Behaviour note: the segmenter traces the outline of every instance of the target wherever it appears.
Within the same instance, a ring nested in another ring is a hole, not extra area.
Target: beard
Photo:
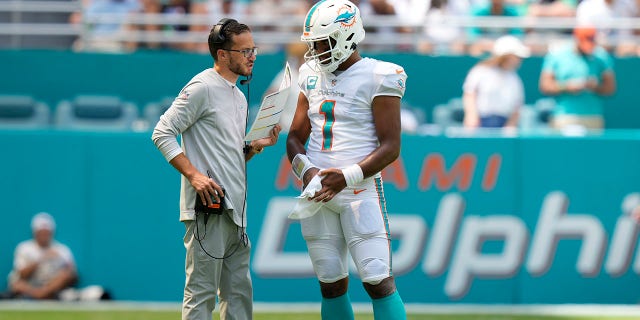
[[[251,70],[247,68],[245,68],[243,64],[239,63],[235,60],[231,58],[229,66],[230,71],[234,72],[236,74],[244,76],[248,76],[251,74]]]

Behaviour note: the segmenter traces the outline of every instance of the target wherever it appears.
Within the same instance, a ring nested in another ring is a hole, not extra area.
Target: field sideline
[[[497,305],[449,304],[445,305],[425,304],[407,304],[408,319],[441,320],[555,320],[625,320],[640,319],[640,306],[632,305]],[[179,318],[180,303],[121,302],[77,303],[19,301],[0,301],[0,320],[107,320],[111,319],[128,320],[166,320]],[[255,303],[255,320],[304,320],[319,319],[319,304],[313,303]],[[373,320],[370,304],[354,304],[357,320]],[[215,313],[214,319],[220,319]]]

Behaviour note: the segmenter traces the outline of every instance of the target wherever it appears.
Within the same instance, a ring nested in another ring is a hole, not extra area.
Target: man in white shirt
[[[182,320],[210,320],[217,300],[220,304],[220,319],[252,319],[253,294],[249,266],[251,244],[246,233],[247,207],[247,173],[246,162],[261,152],[264,147],[275,145],[281,128],[277,124],[271,131],[269,136],[246,143],[245,138],[248,112],[247,99],[236,83],[247,84],[256,60],[257,51],[251,30],[248,26],[233,19],[224,18],[211,29],[208,40],[209,48],[214,64],[193,77],[183,88],[170,107],[160,118],[152,133],[152,140],[165,158],[181,175],[180,210],[180,219],[185,225],[186,233],[183,239],[186,250],[185,269],[186,276],[182,312]],[[239,80],[240,76],[246,76],[248,80]],[[181,135],[181,145],[177,140]]]
[[[31,227],[33,234],[33,238],[19,243],[15,250],[13,270],[9,276],[9,285],[11,293],[17,298],[40,299],[57,299],[60,292],[74,283],[77,279],[76,266],[71,250],[65,245],[54,240],[54,234],[56,226],[53,216],[43,212],[37,214],[32,218]]]

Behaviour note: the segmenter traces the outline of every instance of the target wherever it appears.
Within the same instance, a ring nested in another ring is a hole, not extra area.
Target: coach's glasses
[[[241,52],[245,58],[250,58],[256,56],[257,56],[258,50],[258,48],[256,47],[252,47],[254,48],[240,50],[228,49],[222,49],[226,51]]]

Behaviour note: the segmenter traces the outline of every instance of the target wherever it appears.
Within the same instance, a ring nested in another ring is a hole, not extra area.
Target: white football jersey
[[[388,96],[403,97],[405,90],[405,84],[407,76],[403,68],[395,64],[368,58],[363,58],[344,71],[337,74],[316,72],[313,67],[311,61],[301,66],[298,82],[302,93],[307,97],[309,104],[308,116],[311,122],[311,132],[307,150],[307,156],[312,163],[321,168],[343,168],[359,162],[372,152],[379,144],[373,121],[372,108],[373,99],[378,96]]]

